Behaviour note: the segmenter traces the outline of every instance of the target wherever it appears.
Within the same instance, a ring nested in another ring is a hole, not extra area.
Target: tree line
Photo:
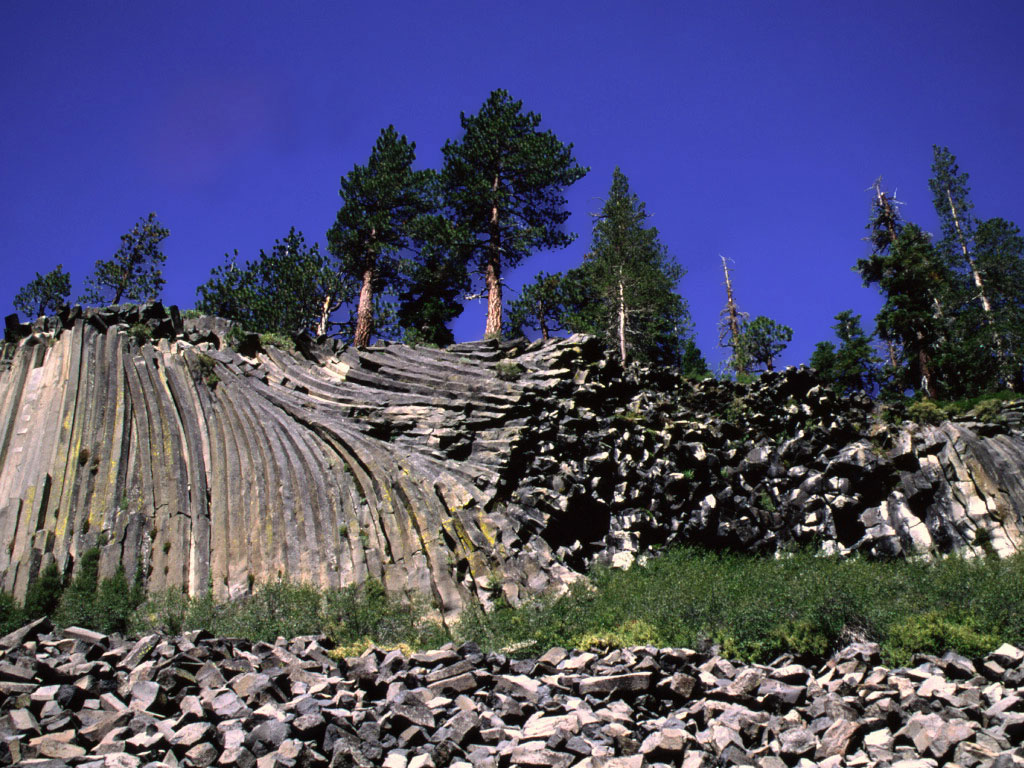
[[[541,128],[541,118],[502,90],[495,90],[474,115],[461,114],[462,137],[444,143],[441,169],[415,169],[415,144],[391,126],[382,130],[365,164],[357,165],[340,180],[341,205],[327,234],[325,252],[294,229],[252,261],[242,261],[235,250],[197,290],[197,310],[235,320],[253,332],[341,336],[359,347],[379,338],[442,345],[455,341],[449,324],[463,312],[463,301],[476,296],[487,300],[485,338],[514,335],[533,323],[531,298],[540,294],[530,285],[515,302],[505,302],[504,275],[538,250],[566,247],[576,236],[566,230],[566,189],[589,172],[573,156],[573,147]],[[595,225],[593,247],[580,268],[552,278],[543,293],[553,328],[607,335],[622,358],[707,367],[695,346],[687,306],[674,288],[684,271],[667,252],[623,174],[616,170],[608,200]],[[122,238],[122,246],[111,260],[98,261],[80,302],[91,304],[142,301],[159,297],[165,257],[159,246],[168,233],[151,213]],[[16,308],[28,316],[56,311],[70,296],[70,276],[59,267],[35,278],[15,299]]]
[[[495,90],[474,115],[461,114],[462,137],[444,143],[441,169],[415,169],[415,144],[391,126],[382,130],[366,162],[341,177],[337,217],[327,232],[325,252],[294,229],[251,262],[230,253],[197,290],[197,310],[231,319],[253,332],[339,336],[360,347],[380,338],[442,346],[455,341],[450,326],[470,298],[487,298],[485,337],[581,332],[600,336],[623,365],[633,361],[674,366],[689,375],[707,375],[709,367],[695,342],[688,304],[676,291],[685,270],[668,251],[624,173],[616,168],[606,200],[594,218],[591,244],[579,266],[557,275],[541,272],[511,301],[506,301],[503,276],[538,250],[566,247],[576,236],[566,231],[566,189],[589,172],[573,156],[573,147],[541,128],[541,118],[502,90]],[[948,149],[935,146],[930,185],[941,232],[934,236],[902,218],[899,203],[875,181],[868,227],[871,253],[855,265],[866,286],[877,286],[885,301],[870,335],[850,309],[836,315],[835,340],[819,342],[809,363],[843,391],[956,398],[1002,389],[1024,390],[1024,239],[1013,222],[975,218],[967,178]],[[97,261],[80,302],[93,304],[154,300],[163,288],[161,243],[169,234],[151,213],[124,235],[113,259]],[[730,352],[726,368],[739,378],[761,370],[772,371],[793,330],[763,315],[752,319],[738,307],[727,261],[722,258],[727,301],[722,313],[720,344]],[[16,309],[29,316],[57,311],[70,297],[70,277],[60,266],[23,287],[15,299]]]
[[[941,231],[934,235],[902,217],[899,202],[883,188],[881,178],[873,184],[868,240],[872,252],[855,265],[866,286],[876,286],[885,300],[875,320],[873,339],[862,330],[860,317],[847,310],[837,315],[834,329],[839,343],[819,342],[810,364],[847,391],[864,390],[897,399],[908,393],[929,398],[960,399],[1000,391],[1024,392],[1024,240],[1016,224],[1001,218],[980,219],[974,216],[967,173],[960,170],[955,156],[946,147],[934,146],[929,185]]]

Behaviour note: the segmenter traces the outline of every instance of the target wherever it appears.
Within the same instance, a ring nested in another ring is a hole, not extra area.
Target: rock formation
[[[55,635],[45,618],[0,640],[0,764],[57,768],[127,768],[218,765],[245,768],[496,768],[500,766],[545,766],[551,768],[709,768],[721,765],[931,768],[954,763],[965,768],[1024,765],[1024,650],[1006,644],[978,661],[952,654],[916,657],[912,669],[881,667],[877,645],[852,644],[823,662],[783,656],[769,665],[739,665],[712,653],[648,647],[572,652],[555,647],[536,659],[515,659],[468,644],[413,654],[375,649],[334,662],[319,637],[281,638],[274,644],[218,639],[199,631],[172,638],[152,634],[130,641],[73,627]]]
[[[514,604],[535,593],[562,589],[598,559],[624,566],[651,547],[673,542],[697,542],[760,551],[807,543],[835,553],[858,551],[887,556],[955,551],[1009,553],[1020,549],[1024,532],[1024,409],[1012,404],[984,422],[969,418],[936,426],[879,424],[866,397],[839,398],[804,368],[766,375],[750,386],[712,380],[694,383],[663,369],[620,371],[593,339],[463,343],[443,350],[388,344],[361,349],[304,341],[290,352],[236,332],[224,321],[208,318],[182,320],[176,309],[153,305],[81,311],[78,307],[28,326],[9,319],[0,377],[0,565],[4,588],[19,597],[50,560],[66,571],[87,547],[101,547],[101,576],[141,567],[150,591],[171,587],[234,598],[279,575],[332,588],[376,577],[391,591],[426,594],[447,618],[472,601],[488,604],[500,594]]]

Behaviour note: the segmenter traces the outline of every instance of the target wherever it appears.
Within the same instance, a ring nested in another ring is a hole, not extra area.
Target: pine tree
[[[338,259],[341,272],[347,279],[357,281],[360,287],[353,341],[356,346],[367,346],[374,331],[374,297],[385,291],[394,291],[398,284],[401,251],[409,247],[415,219],[432,211],[435,206],[433,197],[434,173],[428,170],[416,171],[411,168],[415,158],[415,144],[389,126],[380,133],[366,166],[357,166],[341,179],[340,195],[344,201],[335,222],[327,234],[329,251]]]
[[[872,349],[869,337],[864,332],[861,325],[861,316],[853,314],[852,310],[845,310],[835,316],[836,324],[832,326],[840,343],[838,349],[831,341],[819,342],[810,361],[811,367],[817,370],[822,377],[841,392],[848,394],[860,391],[872,392],[879,378],[878,369],[879,360]]]
[[[471,285],[465,262],[459,256],[453,245],[454,237],[450,222],[440,216],[427,216],[419,218],[413,230],[413,246],[408,257],[403,260],[398,297],[397,322],[403,330],[405,342],[445,346],[454,342],[454,336],[448,325],[463,312],[462,298]]]
[[[901,371],[895,373],[899,389],[915,389],[934,399],[940,393],[944,379],[942,367],[937,364],[945,358],[947,322],[935,314],[936,297],[948,292],[948,275],[927,234],[914,224],[907,224],[885,257],[876,259],[861,272],[866,283],[877,282],[886,299],[875,320],[880,336],[897,340],[901,355]]]
[[[955,157],[946,147],[933,146],[934,159],[932,167],[933,177],[928,181],[933,194],[933,203],[941,225],[943,238],[936,243],[936,247],[952,270],[969,273],[977,291],[977,298],[988,317],[992,312],[991,303],[987,295],[983,279],[974,260],[974,237],[976,224],[971,212],[974,206],[969,197],[968,173],[960,173]]]
[[[524,287],[519,298],[509,305],[507,329],[510,336],[522,336],[526,328],[538,331],[543,339],[548,340],[552,331],[563,329],[564,303],[562,292],[562,284],[564,277],[561,273],[549,274],[541,271],[533,281]]]
[[[617,352],[621,365],[630,360],[679,365],[690,336],[690,319],[687,305],[674,288],[685,272],[660,241],[657,229],[649,225],[645,205],[630,189],[627,177],[616,168],[608,198],[595,222],[592,244],[582,266],[567,273],[564,282],[566,310],[565,325],[574,332],[585,332],[603,337]]]
[[[39,316],[56,313],[66,306],[71,290],[70,275],[63,271],[62,265],[58,264],[55,269],[43,275],[37,272],[36,277],[19,291],[14,300],[14,307],[25,316],[31,319]]]
[[[876,318],[877,335],[888,344],[896,364],[889,372],[894,390],[900,392],[909,389],[918,390],[930,397],[936,397],[941,386],[937,362],[943,355],[944,341],[948,333],[948,311],[945,307],[952,277],[927,235],[915,224],[906,224],[899,214],[896,201],[882,190],[879,179],[873,186],[872,214],[868,224],[873,251],[868,258],[859,260],[856,267],[866,285],[877,285],[886,300]]]
[[[151,213],[145,218],[140,218],[131,231],[121,236],[121,246],[110,260],[98,260],[95,264],[95,273],[87,278],[85,292],[81,299],[84,304],[118,304],[124,299],[133,302],[153,301],[159,297],[165,282],[161,270],[167,258],[161,249],[161,242],[169,236],[169,230],[160,225],[155,213]]]
[[[934,146],[933,176],[929,182],[943,235],[936,245],[956,279],[957,314],[951,362],[968,375],[957,380],[962,395],[1006,387],[1016,390],[1020,385],[1021,355],[1016,333],[1021,317],[1013,308],[1021,302],[1019,275],[1020,269],[1020,250],[1015,248],[1012,224],[1001,219],[980,222],[973,216],[968,174],[960,171],[956,158],[946,147]]]
[[[276,241],[269,254],[261,250],[257,260],[238,266],[237,255],[227,257],[225,264],[213,270],[209,281],[198,288],[197,308],[204,312],[237,321],[249,331],[264,333],[272,332],[288,334],[301,333],[327,334],[330,313],[337,305],[351,296],[351,287],[344,284],[316,243],[307,247],[303,234],[293,227],[284,239]]]
[[[572,156],[572,146],[561,143],[553,133],[539,131],[541,116],[522,110],[522,102],[513,100],[505,90],[493,91],[475,116],[461,115],[463,135],[460,141],[447,141],[443,148],[442,182],[446,211],[454,227],[459,257],[482,278],[488,301],[485,337],[500,336],[502,321],[502,275],[538,249],[565,247],[574,238],[562,229],[569,215],[562,191],[587,173]]]
[[[59,604],[64,587],[62,578],[56,563],[51,561],[30,584],[26,592],[24,607],[26,618],[33,619],[45,616],[53,616]]]
[[[753,366],[762,366],[769,372],[774,370],[774,361],[792,339],[792,329],[763,316],[759,316],[744,326],[734,352],[743,361],[742,370],[747,371]],[[736,370],[740,370],[739,363]]]
[[[985,347],[981,342],[991,335],[1000,342],[995,360],[992,354],[982,356],[994,369],[989,379],[978,389],[989,390],[1003,386],[1019,392],[1024,390],[1024,283],[1024,238],[1016,225],[1001,218],[992,218],[978,224],[974,233],[974,252],[976,268],[988,292],[987,296],[992,310],[983,325],[977,318],[964,324],[968,330],[972,329],[979,338],[976,344],[967,347],[977,349]],[[980,370],[982,361],[976,359],[976,365]],[[977,315],[978,303],[974,301],[973,306]]]

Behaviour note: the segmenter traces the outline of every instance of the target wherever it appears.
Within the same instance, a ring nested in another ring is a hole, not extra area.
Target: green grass
[[[498,378],[504,381],[514,381],[518,380],[525,370],[521,365],[515,362],[506,360],[502,360],[495,363],[495,373]]]
[[[346,646],[367,645],[372,642],[382,645],[404,644],[414,648],[432,648],[447,642],[448,638],[440,624],[430,619],[426,605],[419,601],[402,599],[386,594],[380,582],[371,581],[363,585],[339,590],[323,590],[309,585],[279,579],[259,587],[252,596],[228,603],[216,603],[209,594],[192,599],[173,589],[151,596],[133,615],[132,630],[137,633],[156,631],[175,633],[191,629],[205,629],[224,637],[240,637],[256,641],[272,641],[279,636],[291,637],[312,634],[326,634],[333,643]]]
[[[1022,399],[1022,394],[1010,391],[1004,391],[953,401],[923,399],[910,401],[905,408],[905,414],[908,419],[922,423],[937,424],[946,419],[962,417],[973,411],[973,415],[982,421],[993,421],[998,420],[1003,404]]]
[[[127,332],[130,337],[134,339],[139,347],[152,340],[153,331],[150,327],[143,323],[137,323],[130,326]]]
[[[553,646],[576,648],[640,645],[677,646],[705,649],[716,644],[727,657],[766,662],[786,651],[820,657],[854,639],[879,642],[887,665],[904,665],[918,652],[941,654],[949,649],[977,658],[1005,641],[1024,647],[1024,554],[1001,560],[993,557],[970,560],[952,557],[933,562],[820,557],[803,550],[778,558],[712,552],[694,548],[677,548],[628,571],[597,569],[560,599],[539,600],[516,609],[504,603],[487,613],[468,608],[450,633],[437,622],[426,603],[389,596],[379,583],[328,591],[282,579],[259,586],[249,598],[217,604],[209,594],[190,599],[176,589],[152,596],[136,608],[119,596],[133,591],[123,573],[96,586],[94,553],[84,555],[81,569],[60,597],[55,617],[59,624],[75,623],[107,631],[117,630],[177,632],[202,628],[219,635],[261,640],[304,634],[325,634],[339,646],[358,649],[371,642],[390,647],[431,648],[450,640],[476,642],[486,650],[510,651],[519,656],[538,655]],[[0,603],[0,626],[12,623],[22,616],[17,605]],[[33,606],[48,602],[35,595]]]
[[[977,657],[1004,641],[1024,644],[1024,596],[1010,586],[1024,580],[1024,555],[1004,560],[950,558],[934,563],[825,558],[802,552],[778,559],[719,553],[679,548],[627,572],[602,570],[592,573],[593,588],[578,587],[565,597],[517,609],[501,606],[490,614],[469,613],[458,632],[490,649],[521,648],[524,654],[539,653],[554,645],[572,647],[641,644],[694,647],[718,644],[727,656],[765,662],[785,651],[821,655],[854,638],[878,641],[889,664],[905,664],[915,651],[940,652],[950,649]]]
[[[290,335],[279,332],[268,332],[259,334],[260,345],[265,348],[270,346],[274,346],[286,351],[294,351],[296,347],[294,340]]]

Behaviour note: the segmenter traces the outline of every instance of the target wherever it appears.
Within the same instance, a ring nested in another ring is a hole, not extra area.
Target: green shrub
[[[98,572],[100,552],[99,548],[93,547],[84,551],[74,566],[73,577],[61,596],[54,618],[55,622],[61,626],[80,626],[90,628],[98,627],[99,622],[95,611],[96,593],[98,586]]]
[[[237,324],[232,324],[228,331],[224,336],[224,340],[227,345],[236,351],[248,335],[244,328]]]
[[[141,588],[129,584],[123,564],[119,564],[114,576],[101,582],[96,589],[93,611],[94,621],[92,628],[107,634],[115,632],[126,634],[130,626],[132,615],[142,599]]]
[[[153,330],[147,325],[143,323],[136,323],[129,327],[127,332],[130,338],[134,340],[139,347],[152,340]]]
[[[821,656],[856,638],[879,641],[886,663],[906,663],[915,652],[940,653],[949,648],[976,657],[1003,642],[1024,645],[1024,557],[880,562],[857,558],[823,557],[801,549],[778,559],[680,547],[626,571],[597,568],[560,598],[540,598],[514,608],[501,598],[489,613],[468,607],[453,632],[456,640],[472,640],[486,649],[533,656],[551,647],[646,645],[696,647],[716,642],[728,656],[765,662],[784,652]],[[106,631],[178,631],[203,628],[219,635],[271,641],[278,636],[324,633],[347,654],[357,653],[370,642],[387,647],[434,648],[450,638],[424,601],[387,594],[379,581],[330,592],[280,579],[257,588],[251,598],[217,604],[209,592],[191,599],[175,589],[155,594],[135,609],[141,590],[141,573],[131,587],[121,572],[97,586],[98,549],[84,553],[57,610],[59,624],[75,623]],[[0,619],[12,611],[0,604]]]
[[[181,589],[172,587],[157,593],[152,594],[136,608],[131,617],[131,632],[138,634],[153,632],[158,632],[176,635],[188,628],[199,628],[188,621],[190,611],[198,601],[190,599]],[[209,628],[208,625],[201,628]]]
[[[971,411],[971,415],[980,421],[987,422],[994,422],[1000,419],[1004,401],[996,398],[981,400]]]
[[[783,652],[823,656],[854,638],[879,641],[887,659],[904,659],[915,650],[933,650],[942,645],[933,635],[913,631],[921,625],[919,617],[935,610],[948,617],[954,608],[968,605],[972,618],[942,624],[939,637],[949,648],[982,649],[993,639],[1019,644],[1024,641],[1024,595],[1012,585],[1024,582],[1024,554],[1001,560],[948,558],[937,562],[885,562],[817,556],[811,551],[798,551],[781,558],[753,556],[679,548],[625,572],[598,569],[590,574],[589,585],[579,584],[558,600],[540,599],[515,609],[501,602],[492,612],[466,611],[455,631],[459,639],[474,640],[490,651],[509,647],[529,656],[554,645],[570,646],[581,641],[627,642],[636,641],[690,647],[713,641],[729,656],[765,662]],[[640,632],[650,626],[654,633]]]
[[[570,647],[581,649],[600,648],[617,648],[633,646],[660,646],[664,645],[662,637],[657,627],[642,619],[631,619],[616,627],[606,631],[584,633],[574,636],[570,642]]]
[[[4,635],[17,629],[25,623],[28,617],[12,596],[6,592],[0,591],[0,635]]]
[[[969,657],[979,657],[991,651],[1001,643],[998,637],[979,630],[977,621],[973,616],[961,614],[955,610],[943,611],[933,610],[925,613],[909,615],[894,622],[886,631],[885,644],[887,660],[891,663],[899,665],[909,664],[913,654],[919,652],[937,654],[952,650]]]
[[[937,425],[948,418],[947,410],[940,404],[928,399],[923,399],[911,403],[906,409],[906,417],[911,421],[919,423]]]
[[[25,615],[29,619],[34,619],[44,616],[54,616],[63,592],[63,581],[59,569],[55,562],[50,562],[39,574],[27,589],[24,606]]]
[[[197,319],[203,316],[203,314],[201,310],[193,308],[184,310],[181,314],[182,319]]]
[[[509,382],[518,380],[525,370],[521,365],[512,361],[502,360],[495,364],[495,374],[500,380]]]
[[[119,564],[114,576],[100,582],[98,575],[100,551],[97,546],[84,551],[74,569],[73,578],[61,595],[54,614],[54,622],[60,626],[81,626],[105,633],[127,633],[130,629],[132,614],[143,599],[142,578],[141,569],[136,575],[134,583],[129,583],[123,565]]]
[[[294,351],[296,347],[294,340],[290,335],[278,332],[272,332],[268,333],[263,333],[259,334],[260,345],[264,347],[274,346],[286,351]]]
[[[217,634],[273,642],[278,636],[291,637],[300,635],[321,633],[323,626],[322,604],[323,600],[321,591],[314,586],[290,581],[283,577],[263,585],[251,596],[222,606],[215,623]]]
[[[388,594],[379,581],[371,580],[364,584],[327,592],[325,596],[325,630],[332,641],[341,645],[351,644],[367,638],[380,645],[395,645],[402,643],[415,647],[435,647],[447,641],[446,633],[441,625],[426,618],[426,607],[420,599],[404,599]]]
[[[203,353],[199,353],[196,358],[197,370],[199,378],[211,389],[215,389],[220,380],[215,370],[216,362],[214,358],[207,354]]]
[[[823,626],[812,619],[801,619],[774,626],[769,636],[769,655],[776,653],[789,652],[820,657],[826,654],[834,639],[829,631],[828,627]]]

